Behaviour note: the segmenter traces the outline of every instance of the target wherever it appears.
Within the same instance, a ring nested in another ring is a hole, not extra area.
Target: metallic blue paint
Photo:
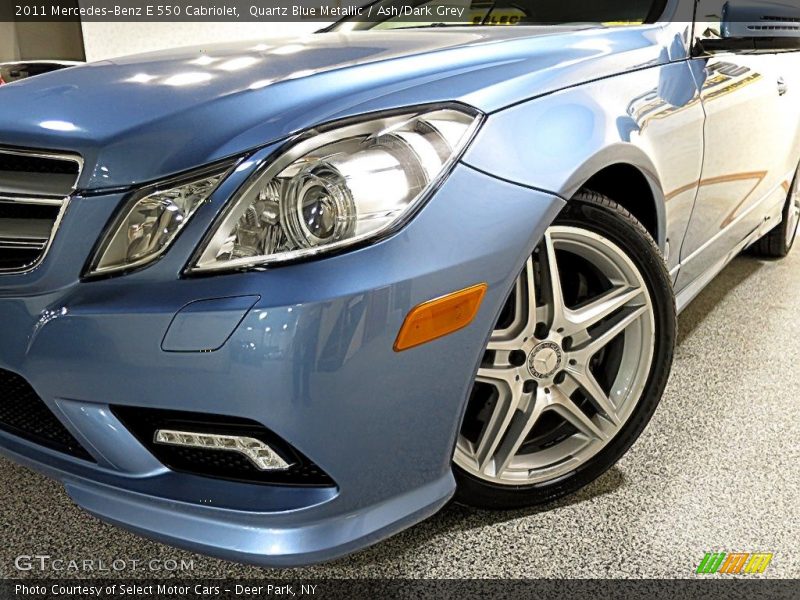
[[[231,336],[241,322],[260,299],[260,296],[236,296],[231,297],[193,301],[181,308],[172,320],[161,344],[162,350],[172,352],[206,352],[219,350]]]
[[[84,189],[110,188],[154,180],[262,146],[321,123],[366,112],[439,101],[460,100],[488,113],[512,103],[598,78],[669,61],[674,42],[658,25],[627,31],[584,28],[493,28],[448,30],[439,32],[414,31],[330,33],[294,38],[273,39],[264,44],[214,46],[205,50],[195,48],[100,62],[24,81],[2,89],[2,144],[26,147],[64,148],[81,153],[89,165],[79,185]]]
[[[151,268],[118,278],[80,283],[74,254],[88,254],[91,242],[69,252],[56,247],[40,271],[30,276],[42,294],[3,287],[0,296],[0,320],[5,331],[0,343],[0,367],[22,374],[98,461],[97,467],[0,433],[0,452],[62,480],[77,503],[106,519],[168,542],[208,553],[268,565],[297,564],[331,558],[380,539],[436,511],[455,490],[449,465],[460,416],[485,340],[524,259],[563,204],[557,197],[501,181],[460,165],[406,229],[376,245],[326,259],[268,271],[189,279],[175,277],[230,192],[224,185],[165,257]],[[108,404],[179,409],[246,417],[263,423],[321,466],[339,485],[332,490],[232,483],[171,472],[159,465],[110,412]],[[220,292],[261,297],[227,343],[217,352],[195,353],[162,352],[161,342],[175,314],[190,302],[219,296]],[[400,354],[391,347],[407,312],[419,302],[483,281],[491,287],[473,325],[448,337]],[[119,196],[74,198],[56,243],[104,207],[104,214],[90,222],[102,224],[121,200]],[[45,311],[56,316],[39,325]]]
[[[682,61],[597,81],[560,91],[539,99],[522,103],[490,116],[463,159],[465,163],[508,180],[553,191],[569,199],[595,174],[612,165],[623,164],[636,167],[648,180],[654,198],[640,198],[657,217],[658,227],[656,241],[665,249],[668,239],[674,244],[683,239],[694,203],[703,163],[703,125],[705,116],[688,62]],[[668,256],[669,268],[678,267],[680,255],[676,251]],[[496,150],[501,145],[507,149],[501,153]],[[668,195],[670,211],[666,211]]]
[[[522,265],[567,198],[598,172],[618,164],[638,169],[650,185],[651,197],[633,199],[657,216],[658,237],[675,275],[681,267],[681,249],[701,186],[709,128],[701,91],[708,76],[706,61],[690,57],[690,22],[619,28],[453,28],[448,30],[336,33],[162,53],[92,64],[1,87],[0,145],[80,152],[87,165],[45,262],[30,273],[0,276],[0,367],[21,374],[98,462],[91,464],[0,432],[0,453],[59,479],[79,505],[107,520],[167,542],[216,555],[266,565],[293,565],[329,559],[368,545],[435,512],[454,492],[451,457],[462,414],[487,337]],[[462,161],[405,228],[373,245],[322,259],[260,271],[195,278],[183,278],[184,267],[229,199],[293,135],[336,119],[382,110],[443,101],[471,104],[488,116]],[[327,471],[338,486],[316,488],[239,483],[175,472],[160,464],[110,411],[111,404],[231,415],[259,421]],[[146,268],[114,278],[82,281],[81,273],[105,227],[135,187],[233,155],[243,160],[199,210],[162,258]],[[400,354],[391,348],[407,311],[421,302],[482,282],[490,286],[476,320],[464,330]],[[695,249],[692,263],[714,270],[718,264]]]

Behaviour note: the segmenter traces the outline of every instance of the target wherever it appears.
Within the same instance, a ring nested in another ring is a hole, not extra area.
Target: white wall
[[[146,23],[126,22],[82,22],[86,56],[88,61],[95,61],[125,55],[177,47],[208,44],[219,42],[260,39],[273,35],[285,35],[310,33],[326,25],[318,22],[296,23],[240,23],[218,22]]]

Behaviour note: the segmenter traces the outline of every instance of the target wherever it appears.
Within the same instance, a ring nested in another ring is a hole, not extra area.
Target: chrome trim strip
[[[12,203],[25,204],[42,205],[59,206],[64,202],[64,198],[53,199],[49,198],[33,197],[30,198],[17,196],[17,197],[6,196],[0,195],[0,203]]]
[[[47,240],[39,240],[35,241],[18,239],[0,238],[0,249],[20,249],[43,250],[47,244]]]

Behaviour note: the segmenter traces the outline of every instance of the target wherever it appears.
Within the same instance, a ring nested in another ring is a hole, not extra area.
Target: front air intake
[[[24,439],[83,460],[94,462],[94,460],[49,409],[28,382],[21,376],[12,372],[0,369],[0,429]]]

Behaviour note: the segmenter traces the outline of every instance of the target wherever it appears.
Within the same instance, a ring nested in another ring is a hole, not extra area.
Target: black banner
[[[459,600],[473,598],[532,598],[544,600],[599,600],[673,598],[683,600],[736,600],[794,600],[800,596],[800,580],[764,580],[748,578],[725,578],[699,576],[695,579],[675,580],[408,580],[400,579],[378,580],[202,580],[171,579],[163,580],[44,580],[29,579],[0,581],[0,596],[1,600],[14,599],[39,600],[56,598],[73,599],[182,599],[197,600],[219,598],[232,600],[265,598],[366,599],[378,598]]]
[[[570,22],[626,21],[629,14],[640,20],[656,16],[652,11],[661,12],[665,5],[662,0],[638,0],[628,7],[616,8],[584,0],[552,0],[546,12],[530,0],[511,1],[494,3],[487,0],[473,0],[469,2],[425,0],[1,0],[0,5],[0,21],[37,22],[81,21],[120,22],[310,22],[329,23],[345,18],[359,22],[374,23],[392,20],[413,23],[430,23],[443,26],[481,24],[512,25],[529,22],[530,14],[536,14],[536,24],[550,24]],[[662,16],[678,21],[692,21],[692,15],[671,14]],[[490,22],[485,17],[489,13],[496,17]]]

